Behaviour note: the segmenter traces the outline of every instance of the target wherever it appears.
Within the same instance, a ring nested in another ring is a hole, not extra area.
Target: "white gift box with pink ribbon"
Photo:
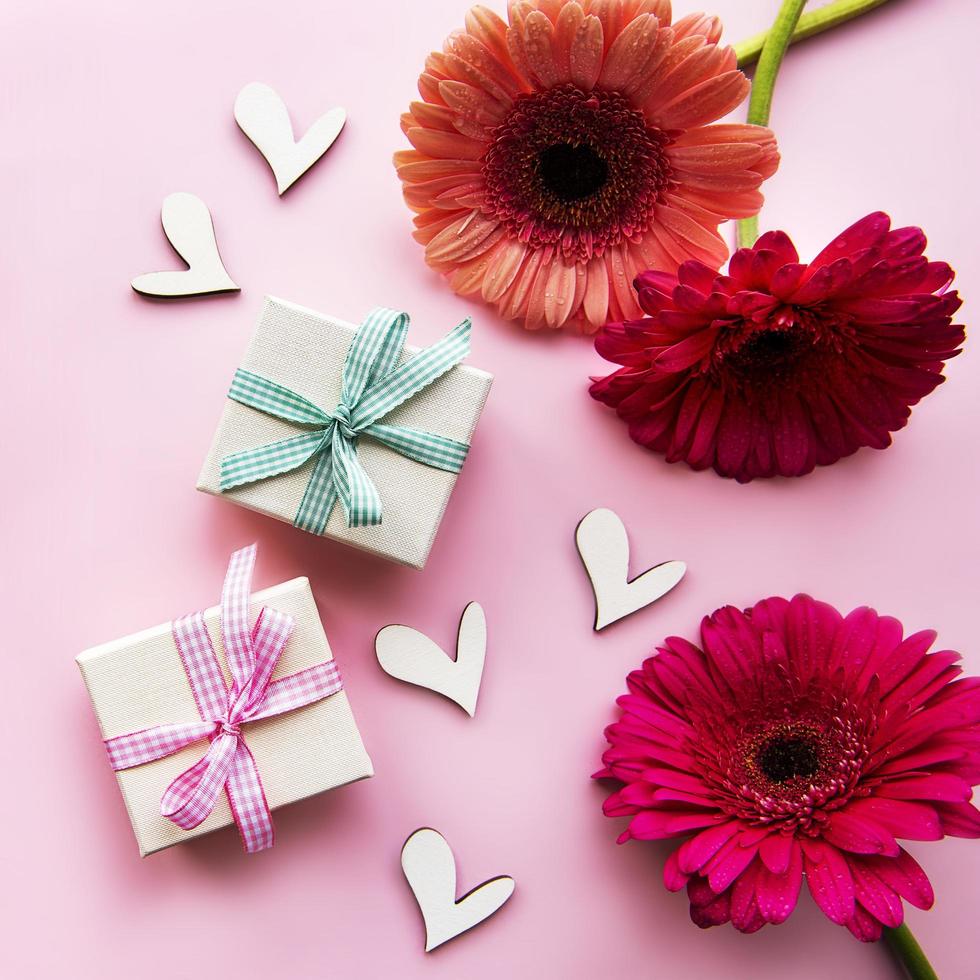
[[[272,810],[374,774],[372,764],[362,742],[307,579],[301,577],[249,595],[254,545],[232,555],[220,605],[83,652],[76,658],[92,702],[142,856],[235,823],[247,852],[271,847],[274,837]]]

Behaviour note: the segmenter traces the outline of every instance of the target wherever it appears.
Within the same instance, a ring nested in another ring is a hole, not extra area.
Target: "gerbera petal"
[[[863,942],[877,942],[881,937],[883,928],[881,923],[866,911],[860,904],[856,904],[854,914],[851,919],[844,923],[850,932],[858,939]]]
[[[760,856],[763,863],[769,871],[776,875],[784,874],[789,866],[791,856],[795,847],[798,847],[793,837],[785,834],[773,833],[766,837],[760,845]]]
[[[587,12],[591,15],[597,17],[601,23],[605,38],[605,45],[607,50],[622,29],[626,12],[623,0],[589,0]]]
[[[644,810],[633,817],[627,830],[620,840],[630,838],[642,840],[661,839],[679,836],[692,830],[710,826],[718,822],[718,815],[709,812]]]
[[[576,34],[584,19],[584,12],[577,0],[571,0],[562,6],[555,23],[555,30],[553,48],[553,53],[560,83],[572,81],[571,68],[571,50]]]
[[[815,464],[815,444],[807,417],[797,396],[792,393],[785,393],[781,399],[780,413],[773,428],[773,441],[779,474],[788,477],[800,476],[811,470]]]
[[[937,803],[935,808],[941,822],[942,833],[953,836],[972,839],[980,838],[980,812],[970,803]]]
[[[667,37],[662,35],[658,19],[652,15],[641,15],[633,20],[615,39],[609,48],[599,77],[597,81],[598,85],[609,90],[624,90],[630,80],[646,63],[656,49],[666,49]]]
[[[538,9],[530,13],[525,20],[523,34],[523,49],[526,60],[535,80],[546,89],[561,82],[561,74],[555,59],[554,48],[554,26],[549,18]]]
[[[706,38],[709,42],[716,43],[722,35],[722,24],[718,17],[697,13],[693,13],[685,16],[676,21],[672,26],[676,38],[681,39],[689,36],[700,35]]]
[[[854,881],[856,899],[871,915],[884,925],[894,928],[902,924],[904,912],[901,900],[894,890],[881,879],[872,868],[859,859],[851,861],[851,869]]]
[[[430,241],[426,249],[427,259],[434,264],[465,261],[485,251],[495,240],[493,236],[500,231],[499,223],[492,219],[487,218],[476,210],[459,218],[441,231]]]
[[[785,870],[777,873],[763,863],[758,867],[755,884],[756,901],[761,914],[766,921],[775,924],[786,921],[796,906],[802,884],[802,873],[803,867],[802,850],[798,842],[791,839]]]
[[[465,81],[474,81],[483,87],[501,103],[508,104],[518,95],[527,90],[524,82],[515,70],[507,56],[501,57],[494,48],[488,46],[481,40],[465,31],[459,31],[452,34],[447,40],[444,50],[446,57],[445,64],[452,76]]]
[[[599,18],[590,15],[585,17],[576,30],[569,52],[569,69],[571,82],[581,90],[588,91],[594,87],[601,71],[603,56],[603,29]]]
[[[466,29],[469,33],[483,44],[495,57],[503,65],[509,65],[509,55],[506,36],[507,25],[496,13],[484,6],[479,5],[470,9],[465,16]]]
[[[545,325],[544,312],[546,291],[551,269],[551,262],[542,261],[539,265],[527,293],[524,315],[524,324],[527,329],[538,329]]]
[[[654,124],[664,129],[680,129],[703,125],[733,110],[744,100],[750,87],[747,79],[741,71],[734,69],[697,84],[671,102],[656,109],[649,117]]]
[[[854,800],[847,809],[848,828],[859,826],[858,834],[876,835],[890,846],[878,849],[882,854],[898,853],[890,843],[891,835],[910,840],[937,840],[942,838],[943,832],[934,807],[920,803],[877,797]],[[858,853],[874,853],[874,850],[865,850]]]
[[[791,600],[786,611],[787,644],[793,652],[792,672],[805,683],[826,666],[828,653],[832,648],[843,621],[838,611],[828,604],[815,601],[810,596],[798,595]]]
[[[694,87],[724,71],[735,68],[735,56],[732,50],[705,43],[701,37],[691,39],[685,56],[675,64],[666,64],[669,70],[665,72],[654,90],[642,103],[643,112],[656,124],[660,112]],[[686,45],[675,42],[675,50],[681,51]]]
[[[402,124],[405,131],[416,126],[439,130],[450,133],[456,133],[457,131],[454,125],[454,114],[447,106],[435,105],[423,102],[412,102],[411,111],[402,116]]]
[[[501,310],[506,318],[511,319],[523,318],[526,314],[526,306],[529,293],[533,285],[544,256],[542,251],[529,251],[525,255],[520,268],[514,276],[511,284],[500,299]]]
[[[586,265],[587,275],[587,284],[584,297],[582,302],[583,310],[588,321],[595,326],[601,326],[607,319],[609,283],[603,260],[598,257],[593,259]]]
[[[439,90],[447,105],[459,115],[489,130],[500,123],[506,114],[507,108],[483,90],[467,83],[454,80],[446,80],[439,83]]]
[[[693,922],[701,928],[708,928],[726,923],[731,920],[731,891],[729,890],[719,895],[714,893],[707,884],[696,878],[688,882],[688,893],[691,900],[690,909],[690,915]],[[702,887],[704,898],[700,901],[695,901],[695,896],[701,898],[703,894],[693,889]]]
[[[454,159],[432,159],[413,151],[405,151],[394,155],[399,177],[404,181],[414,183],[450,177],[464,178],[477,176],[481,170],[479,162]]]
[[[755,858],[757,853],[757,848],[749,847],[739,847],[735,838],[722,848],[705,867],[708,872],[708,881],[713,891],[719,893],[723,891],[742,873]]]
[[[763,151],[759,145],[753,142],[737,143],[723,143],[682,146],[674,145],[668,148],[667,155],[675,171],[713,174],[750,169],[752,165],[761,158]]]
[[[678,891],[685,887],[691,876],[685,873],[680,870],[678,862],[678,851],[674,851],[668,857],[664,867],[664,883],[666,888],[670,891]]]
[[[843,925],[854,915],[854,886],[849,864],[834,846],[819,840],[803,840],[802,845],[805,872],[809,889],[816,903],[831,921]]]
[[[511,285],[518,273],[527,250],[523,243],[505,237],[494,248],[494,260],[489,266],[481,286],[483,298],[489,302],[494,302],[500,298]]]
[[[934,902],[934,892],[926,874],[908,852],[902,850],[897,858],[884,858],[868,857],[861,859],[865,867],[872,869],[878,877],[900,896],[918,908],[925,910],[931,908]]]
[[[824,830],[824,839],[829,843],[845,851],[860,854],[897,854],[899,849],[894,837],[883,824],[881,812],[875,813],[875,819],[864,819],[856,810],[856,804],[852,804],[850,808],[832,813]]]
[[[444,211],[436,209],[431,209],[417,215],[415,219],[416,229],[413,233],[413,237],[422,245],[426,245],[437,235],[447,227],[460,219],[461,213],[456,211]]]
[[[684,370],[701,361],[711,350],[715,341],[716,331],[710,330],[701,331],[662,351],[657,357],[655,364],[659,370],[669,373],[676,373]]]
[[[693,468],[700,469],[711,465],[714,459],[715,447],[715,438],[718,426],[724,412],[725,395],[718,388],[708,388],[694,429],[694,433],[687,451],[687,456]]]
[[[854,223],[827,245],[809,264],[810,274],[838,260],[859,250],[869,248],[881,242],[887,234],[890,224],[889,216],[881,212],[874,212]]]
[[[727,254],[727,246],[715,229],[707,229],[676,208],[659,206],[655,210],[656,218],[681,246],[687,256],[717,267]]]
[[[677,851],[678,866],[681,871],[691,874],[701,870],[705,865],[738,831],[738,823],[728,822],[703,831],[686,841]]]
[[[764,920],[760,913],[757,901],[756,892],[758,862],[754,862],[738,877],[731,890],[731,922],[735,928],[744,933],[750,933],[756,931]]]
[[[545,291],[544,316],[547,325],[552,328],[560,327],[567,319],[571,309],[575,293],[575,266],[557,259],[551,266],[549,278]]]
[[[430,157],[469,160],[480,160],[485,152],[485,145],[480,141],[456,132],[447,132],[421,127],[412,127],[405,134],[416,149]]]

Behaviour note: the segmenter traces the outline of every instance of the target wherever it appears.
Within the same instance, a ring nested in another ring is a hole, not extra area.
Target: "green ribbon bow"
[[[471,320],[467,318],[440,340],[397,366],[409,326],[408,314],[382,308],[372,310],[355,334],[343,369],[341,401],[329,414],[295,391],[241,368],[235,374],[228,398],[270,415],[311,429],[305,433],[225,457],[221,463],[220,489],[224,491],[298,469],[315,456],[316,461],[293,525],[320,536],[339,497],[350,528],[381,524],[382,506],[378,491],[358,459],[357,444],[360,436],[367,435],[406,457],[435,468],[455,473],[460,471],[470,446],[465,443],[417,429],[382,424],[378,421],[461,362],[468,355]]]

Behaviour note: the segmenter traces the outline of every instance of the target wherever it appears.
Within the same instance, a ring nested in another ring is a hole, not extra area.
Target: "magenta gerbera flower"
[[[863,607],[843,616],[830,606],[800,594],[793,599],[769,598],[744,612],[726,606],[702,621],[701,648],[674,636],[626,680],[630,692],[619,699],[623,717],[607,729],[608,748],[598,778],[613,778],[624,784],[605,801],[606,815],[632,817],[620,840],[686,838],[665,862],[665,884],[670,891],[687,887],[693,921],[703,928],[730,922],[743,933],[785,921],[795,907],[803,879],[826,916],[866,942],[880,938],[883,926],[896,927],[903,922],[903,899],[922,909],[931,906],[934,896],[927,876],[898,840],[929,841],[951,836],[980,838],[980,814],[971,803],[972,786],[980,781],[980,678],[957,679],[959,654],[946,650],[928,653],[936,634],[927,630],[905,637],[900,622]]]
[[[682,264],[676,276],[661,272],[643,272],[634,283],[646,318],[608,324],[595,340],[602,357],[624,366],[590,387],[594,398],[616,409],[634,441],[698,469],[713,467],[719,474],[745,482],[757,477],[799,476],[848,456],[863,446],[884,449],[910,416],[910,408],[942,382],[944,362],[959,353],[965,330],[951,319],[962,303],[955,291],[948,290],[954,273],[947,263],[927,261],[925,234],[917,227],[891,229],[888,215],[878,212],[861,219],[835,239],[809,264],[802,263],[786,233],[771,231],[733,255],[726,275],[694,260]]]

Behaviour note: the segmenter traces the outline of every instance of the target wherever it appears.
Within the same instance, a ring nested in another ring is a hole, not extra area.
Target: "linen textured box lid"
[[[420,464],[366,437],[358,441],[358,456],[379,491],[384,509],[381,525],[349,529],[339,502],[331,513],[323,535],[417,568],[425,565],[457,475]],[[259,324],[241,367],[294,390],[329,412],[335,407],[341,394],[342,371],[356,326],[279,299],[267,297]],[[220,463],[228,455],[299,434],[300,427],[227,399],[219,426],[198,480],[197,490],[228,498],[244,507],[292,523],[313,469],[312,460],[299,469],[222,493],[220,489]],[[462,363],[384,417],[385,423],[427,430],[467,443],[471,439],[494,378],[486,372]],[[402,361],[420,348],[406,345]]]
[[[276,808],[374,774],[372,764],[362,742],[344,689],[322,700],[269,719],[247,723],[242,730],[246,743],[254,756],[269,805]],[[168,623],[81,653],[76,659],[89,693],[104,739],[162,724],[201,719]],[[212,814],[195,829],[184,831],[160,813],[161,796],[171,781],[203,756],[209,744],[202,740],[162,759],[116,773],[142,856],[234,823],[226,795],[222,792]],[[253,623],[262,605],[292,616],[296,625],[273,674],[273,680],[333,659],[307,578],[298,578],[251,595],[250,616]],[[230,684],[221,635],[219,606],[203,613],[226,680]]]

